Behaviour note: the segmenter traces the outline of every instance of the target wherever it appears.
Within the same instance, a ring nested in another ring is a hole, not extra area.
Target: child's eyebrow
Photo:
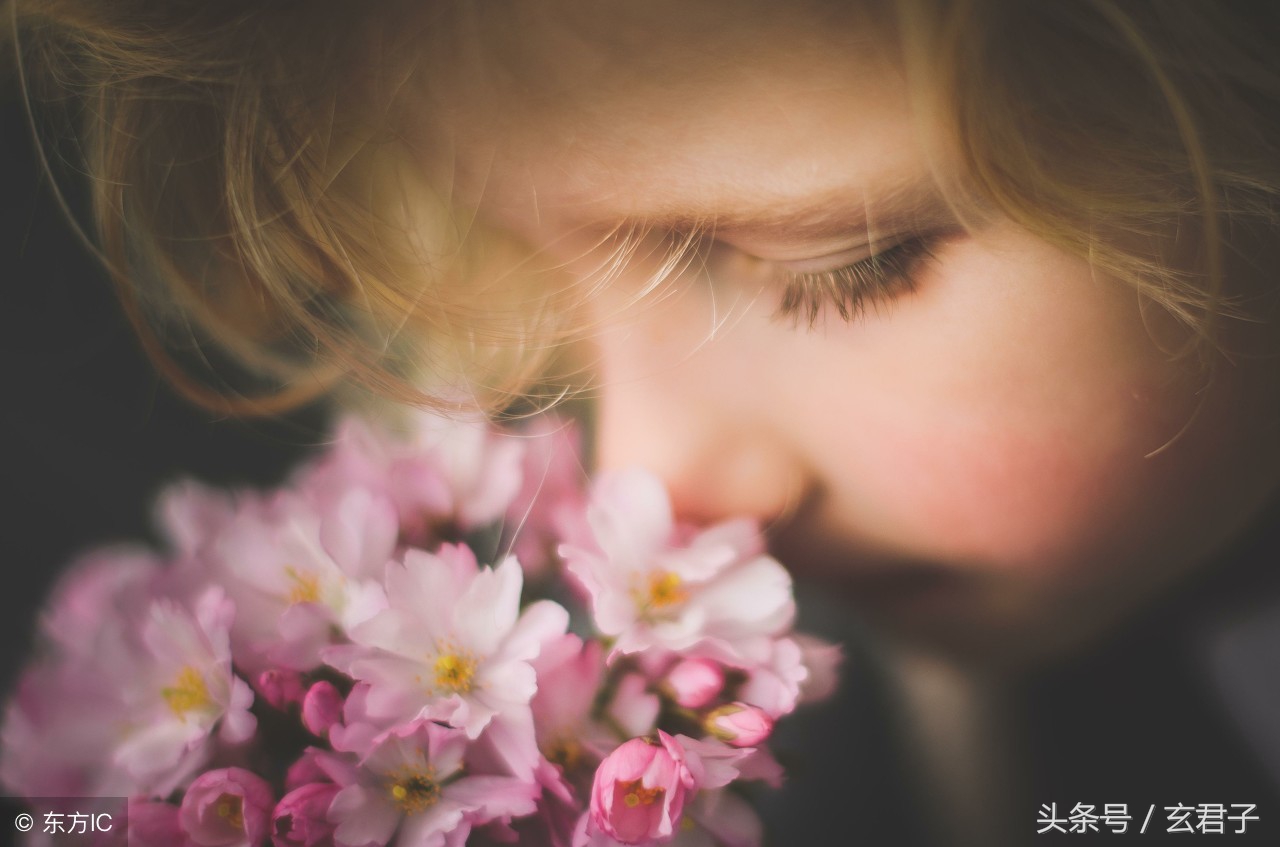
[[[752,207],[745,203],[724,204],[725,209],[710,207],[692,212],[659,210],[651,213],[626,215],[622,221],[623,226],[679,233],[707,233],[744,238],[757,237],[798,242],[836,239],[866,234],[869,240],[907,229],[919,230],[955,223],[955,217],[933,180],[887,186],[878,191],[844,189],[816,197],[812,196]]]

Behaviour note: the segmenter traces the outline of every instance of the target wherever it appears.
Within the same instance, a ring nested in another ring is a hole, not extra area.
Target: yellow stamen
[[[639,779],[621,787],[626,791],[623,797],[624,804],[629,808],[635,808],[641,805],[650,805],[661,800],[665,794],[665,789],[645,787]]]
[[[451,651],[441,653],[437,658],[434,665],[435,675],[435,684],[437,688],[456,693],[468,693],[472,688],[477,661],[464,653]]]
[[[439,800],[441,791],[434,777],[434,769],[429,766],[424,769],[405,768],[389,775],[388,788],[389,796],[405,814],[412,815],[427,809]]]
[[[243,830],[244,826],[243,811],[243,801],[241,797],[227,794],[219,795],[216,808],[217,814],[228,822],[235,830]]]
[[[203,678],[196,668],[188,665],[180,670],[172,686],[161,689],[161,693],[167,704],[177,717],[184,719],[188,712],[205,709],[212,705],[212,701]]]
[[[315,574],[308,571],[301,572],[291,566],[285,566],[285,573],[293,584],[286,596],[287,601],[292,604],[299,603],[312,603],[319,602],[320,596],[319,579]]]
[[[683,602],[688,596],[681,579],[677,574],[667,571],[660,571],[648,575],[647,584],[647,590],[644,594],[644,605],[649,608],[660,609]]]

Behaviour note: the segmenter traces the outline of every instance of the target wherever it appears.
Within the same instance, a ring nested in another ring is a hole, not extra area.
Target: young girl
[[[902,752],[933,840],[1030,842],[1040,804],[1127,803],[1136,819],[1146,807],[1106,780],[1070,787],[1078,796],[1026,796],[1027,774],[1047,766],[1017,751],[1014,684],[1067,655],[1104,655],[1128,622],[1230,564],[1267,518],[1280,478],[1280,379],[1274,269],[1280,168],[1280,20],[1262,8],[1186,3],[845,2],[447,3],[93,3],[11,0],[26,90],[69,111],[90,182],[98,241],[133,323],[159,366],[194,399],[223,410],[273,412],[318,395],[512,412],[566,397],[587,400],[599,467],[647,466],[665,479],[681,516],[701,523],[747,513],[766,523],[781,561],[871,626],[856,647],[887,668],[895,718],[909,725]],[[1180,796],[1212,783],[1176,785],[1152,804],[1258,802],[1248,797]],[[793,816],[776,842],[801,844],[804,820]],[[827,784],[860,785],[850,767],[825,770]],[[190,352],[192,339],[218,363],[212,377]],[[1230,706],[1240,672],[1216,677]]]

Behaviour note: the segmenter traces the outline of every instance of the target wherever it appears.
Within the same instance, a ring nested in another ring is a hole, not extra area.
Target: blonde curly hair
[[[399,401],[444,406],[461,401],[499,410],[521,396],[544,400],[570,394],[579,377],[574,366],[547,366],[579,333],[574,316],[586,295],[511,237],[485,228],[421,167],[431,117],[406,93],[424,71],[421,53],[465,15],[466,4],[295,2],[6,0],[22,85],[41,115],[63,114],[89,183],[96,243],[142,342],[159,368],[190,398],[211,408],[241,413],[271,413],[343,385]],[[1280,41],[1280,22],[1266,4],[1233,5],[1176,0],[1028,3],[1011,0],[898,0],[882,19],[896,35],[919,113],[944,117],[941,144],[960,154],[961,172],[945,189],[968,219],[997,212],[1142,290],[1206,341],[1220,318],[1250,311],[1245,295],[1226,288],[1227,268],[1249,232],[1273,232],[1280,186],[1280,71],[1272,57]]]

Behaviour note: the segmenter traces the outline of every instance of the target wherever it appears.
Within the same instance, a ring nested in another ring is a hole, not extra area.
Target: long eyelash
[[[783,294],[775,318],[788,318],[797,324],[803,319],[812,329],[825,309],[833,307],[843,322],[851,321],[863,313],[868,305],[890,300],[897,296],[914,291],[916,286],[915,276],[922,261],[933,258],[934,238],[923,236],[909,239],[859,262],[828,271],[803,273],[780,271]]]

